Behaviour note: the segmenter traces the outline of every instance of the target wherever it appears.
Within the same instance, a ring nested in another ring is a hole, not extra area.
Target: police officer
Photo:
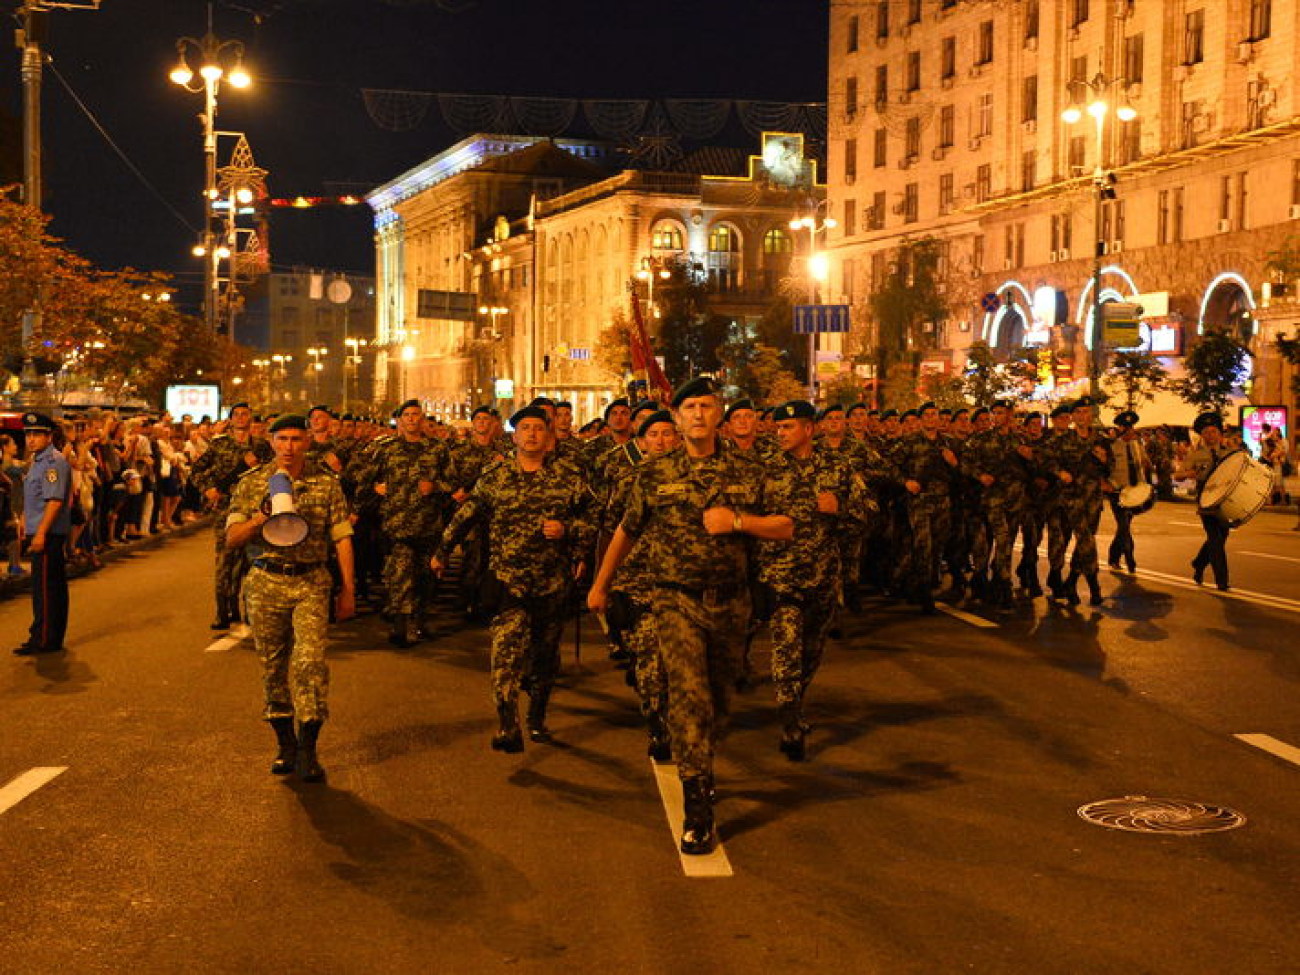
[[[333,581],[326,566],[331,547],[336,555],[341,579],[335,617],[342,622],[355,613],[351,514],[337,478],[320,467],[307,464],[307,420],[298,414],[277,417],[269,429],[276,459],[249,472],[237,484],[226,521],[226,544],[233,549],[247,550],[252,562],[245,584],[245,594],[254,641],[263,666],[265,716],[276,734],[279,750],[271,768],[272,774],[285,775],[295,770],[302,781],[319,782],[325,777],[315,752],[319,732],[328,715],[329,672],[324,656]],[[294,545],[274,545],[265,535],[272,476],[281,472],[289,476],[296,515],[307,524],[306,536]]]
[[[685,813],[680,846],[687,855],[712,851],[715,839],[712,805],[713,754],[718,733],[724,725],[741,656],[751,606],[748,557],[750,537],[787,540],[794,536],[791,518],[766,512],[763,467],[723,445],[717,434],[724,414],[720,391],[714,380],[703,377],[684,382],[671,397],[684,446],[647,460],[638,470],[623,520],[610,542],[587,602],[594,613],[606,612],[611,580],[639,537],[646,540],[654,580],[653,607],[669,694],[668,723],[684,795]]]
[[[71,511],[68,503],[71,481],[70,465],[53,444],[54,421],[45,414],[30,412],[23,416],[24,431],[31,462],[23,482],[24,504],[22,527],[32,564],[32,593],[33,619],[27,640],[12,651],[19,655],[62,651],[68,619],[68,593],[65,545],[71,526]]]

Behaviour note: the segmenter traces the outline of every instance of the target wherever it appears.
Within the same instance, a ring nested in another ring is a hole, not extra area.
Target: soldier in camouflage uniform
[[[1091,398],[1083,397],[1075,403],[1072,412],[1073,429],[1054,440],[1050,463],[1060,484],[1068,535],[1074,538],[1069,575],[1054,592],[1055,597],[1074,605],[1078,605],[1077,583],[1081,576],[1086,580],[1090,594],[1090,605],[1102,604],[1095,534],[1099,525],[1103,506],[1102,483],[1110,469],[1112,458],[1110,442],[1093,427],[1093,404]]]
[[[309,461],[322,464],[337,475],[343,472],[343,464],[338,452],[337,440],[333,432],[338,422],[332,409],[326,405],[318,405],[312,407],[308,414],[308,421],[310,437],[307,453]]]
[[[1045,434],[1037,452],[1041,472],[1047,477],[1047,486],[1043,494],[1045,506],[1044,523],[1047,538],[1048,564],[1047,588],[1054,599],[1063,585],[1065,561],[1070,535],[1066,508],[1062,495],[1062,484],[1056,475],[1055,458],[1057,448],[1071,432],[1072,416],[1071,404],[1065,402],[1054,407],[1049,416],[1051,427]]]
[[[252,565],[245,586],[249,618],[255,645],[262,662],[266,718],[275,732],[280,749],[270,771],[281,776],[295,770],[303,781],[316,782],[325,778],[316,756],[317,736],[328,715],[329,670],[324,655],[332,581],[325,565],[332,549],[337,558],[341,579],[336,618],[344,621],[355,612],[350,512],[336,476],[306,463],[307,425],[303,416],[282,416],[270,427],[276,460],[248,471],[237,484],[225,522],[226,543],[232,550],[247,550]],[[266,541],[262,531],[268,519],[270,481],[278,471],[289,476],[297,515],[307,523],[307,536],[295,546],[275,546]]]
[[[773,609],[771,620],[773,682],[783,730],[779,749],[792,761],[804,760],[806,731],[802,701],[820,665],[826,639],[840,596],[843,548],[836,543],[850,525],[861,525],[867,520],[870,503],[864,478],[844,453],[813,442],[815,408],[808,402],[793,400],[772,413],[782,453],[769,463],[765,502],[792,518],[794,529],[792,541],[759,541],[757,555],[759,580],[772,592]]]
[[[548,416],[541,408],[529,406],[512,416],[516,454],[489,467],[451,520],[429,565],[434,574],[442,575],[452,550],[481,518],[489,522],[489,568],[504,589],[502,605],[492,621],[492,692],[501,724],[491,747],[504,752],[520,752],[524,746],[517,713],[517,696],[526,671],[529,681],[528,730],[534,743],[550,740],[545,722],[547,705],[559,667],[559,641],[569,605],[570,587],[590,546],[592,531],[591,495],[577,467],[552,453]]]
[[[211,628],[224,630],[240,617],[239,596],[241,583],[247,568],[243,551],[228,548],[225,542],[225,521],[231,495],[239,478],[246,472],[270,459],[272,451],[268,442],[251,434],[252,412],[247,403],[235,403],[229,413],[229,432],[214,437],[207,450],[195,460],[191,473],[191,482],[202,495],[214,514],[215,536],[215,584],[216,618]]]
[[[1013,547],[1025,494],[1023,445],[1018,430],[1013,427],[1014,414],[1010,403],[999,401],[989,410],[994,424],[987,430],[973,435],[966,441],[961,457],[961,472],[979,485],[978,504],[980,527],[971,550],[974,568],[972,590],[1000,608],[1011,608]]]
[[[414,398],[402,404],[398,411],[398,435],[377,451],[368,474],[370,488],[379,496],[380,528],[389,546],[383,572],[391,629],[388,642],[401,648],[409,647],[420,638],[425,610],[432,596],[433,580],[428,564],[443,527],[446,500],[453,490],[449,450],[443,442],[427,438],[423,432],[423,409]]]
[[[669,692],[669,726],[686,804],[680,849],[689,855],[709,852],[715,843],[711,796],[714,746],[726,719],[750,611],[748,537],[791,539],[794,525],[786,516],[766,514],[764,469],[722,444],[717,434],[724,414],[719,391],[712,379],[700,378],[681,385],[672,398],[684,447],[648,460],[637,472],[624,518],[608,547],[587,603],[594,612],[606,612],[612,578],[639,538],[648,545],[648,565],[654,577],[653,609]]]
[[[939,581],[943,540],[947,537],[950,521],[949,496],[953,474],[959,462],[950,440],[938,433],[938,408],[933,402],[922,405],[919,411],[920,429],[901,438],[893,459],[906,491],[908,523],[911,531],[911,546],[904,574],[910,583],[911,593],[924,613],[934,612],[933,592]]]
[[[492,409],[487,406],[479,406],[472,412],[470,437],[451,447],[451,455],[455,490],[451,499],[457,504],[463,504],[486,469],[501,458],[494,435],[496,424]],[[459,583],[462,601],[469,619],[482,622],[495,607],[489,605],[493,600],[492,594],[486,590],[488,553],[487,546],[487,523],[481,521],[461,543],[462,557]]]
[[[1044,463],[1045,436],[1042,413],[1035,411],[1027,414],[1023,420],[1022,433],[1024,444],[1031,452],[1026,464],[1026,496],[1020,526],[1022,541],[1022,554],[1017,570],[1017,575],[1029,596],[1035,598],[1043,594],[1038,572],[1038,558],[1051,498],[1052,481]]]

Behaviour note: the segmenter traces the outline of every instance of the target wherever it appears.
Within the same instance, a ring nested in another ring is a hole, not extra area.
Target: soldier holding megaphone
[[[270,769],[279,776],[295,771],[303,781],[320,782],[325,775],[316,757],[316,740],[327,713],[329,673],[324,655],[333,581],[326,564],[333,550],[342,580],[336,608],[337,620],[346,620],[356,611],[350,510],[337,478],[321,467],[306,463],[308,443],[306,420],[297,414],[279,417],[269,428],[275,459],[248,472],[236,486],[226,524],[226,545],[246,549],[252,566],[243,587],[253,636],[263,667],[265,715],[276,734],[280,750]]]

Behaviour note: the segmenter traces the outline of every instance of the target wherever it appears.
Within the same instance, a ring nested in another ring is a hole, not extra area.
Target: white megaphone
[[[263,537],[271,545],[279,547],[290,547],[298,544],[306,538],[309,530],[308,523],[296,512],[291,478],[283,472],[277,472],[271,476],[268,484],[270,515],[262,530]]]

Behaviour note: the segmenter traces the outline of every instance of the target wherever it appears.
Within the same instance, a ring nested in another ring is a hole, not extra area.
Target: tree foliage
[[[1168,373],[1157,357],[1148,352],[1139,350],[1121,350],[1113,354],[1103,384],[1110,388],[1122,403],[1125,410],[1135,410],[1144,403],[1152,401],[1157,392],[1166,387],[1169,381]]]
[[[938,268],[941,251],[939,241],[927,237],[912,241],[904,241],[895,255],[895,261],[881,286],[869,296],[868,303],[875,325],[875,347],[872,351],[878,378],[887,398],[893,385],[889,382],[891,367],[902,366],[910,381],[910,388],[915,391],[921,356],[933,343],[934,330],[927,331],[924,326],[944,320],[948,315],[948,307],[938,276]]]
[[[1276,346],[1281,356],[1294,367],[1300,368],[1300,334],[1294,337],[1279,336],[1276,340]],[[1300,371],[1291,378],[1291,388],[1293,393],[1300,397]]]
[[[779,405],[794,399],[802,399],[807,397],[807,389],[784,364],[780,350],[763,344],[758,344],[754,347],[754,355],[747,364],[744,384],[738,383],[742,389],[756,397],[760,403],[771,406]]]
[[[1185,358],[1186,377],[1171,381],[1170,388],[1186,402],[1201,409],[1224,411],[1229,405],[1241,371],[1248,354],[1246,346],[1235,336],[1223,329],[1213,329],[1201,335]]]

